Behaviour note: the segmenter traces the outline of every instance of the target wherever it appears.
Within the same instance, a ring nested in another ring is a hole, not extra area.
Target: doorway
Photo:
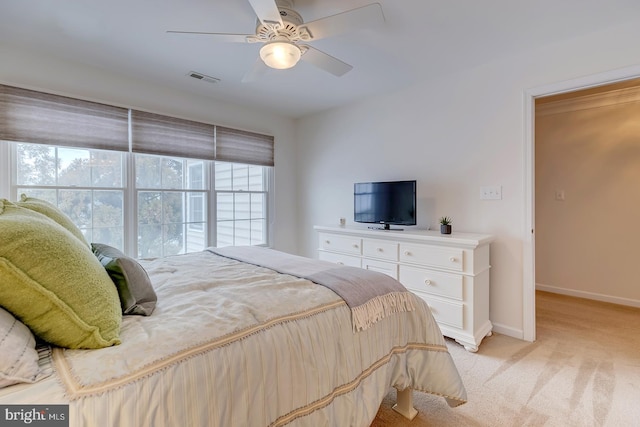
[[[640,66],[628,68],[540,87],[525,91],[525,142],[524,152],[525,186],[525,228],[523,232],[523,339],[529,341],[535,341],[536,336],[535,305],[536,278],[535,273],[535,117],[535,100],[541,98],[585,90],[597,90],[603,86],[626,81],[640,77]]]

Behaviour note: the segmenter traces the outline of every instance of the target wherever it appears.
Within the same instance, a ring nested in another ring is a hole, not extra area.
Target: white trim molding
[[[636,300],[627,298],[619,297],[597,293],[551,286],[538,283],[536,286],[536,290],[559,294],[581,298],[616,304],[626,306],[640,308],[640,300]]]

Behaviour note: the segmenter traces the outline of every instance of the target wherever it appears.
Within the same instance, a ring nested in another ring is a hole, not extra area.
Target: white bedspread
[[[70,426],[201,426],[334,425],[337,419],[341,425],[369,426],[390,386],[402,389],[409,387],[443,396],[452,404],[465,402],[466,393],[436,323],[423,302],[416,297],[414,303],[417,311],[397,313],[382,320],[369,329],[353,334],[347,305],[332,291],[309,281],[215,255],[208,251],[143,262],[158,294],[158,304],[152,316],[124,316],[121,334],[122,345],[98,350],[54,350],[56,376],[39,383],[0,390],[0,403],[70,403]]]

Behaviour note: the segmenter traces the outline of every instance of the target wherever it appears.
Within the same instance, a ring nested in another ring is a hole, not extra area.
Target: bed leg
[[[413,406],[412,392],[411,388],[408,387],[402,391],[398,390],[397,393],[397,402],[392,409],[399,413],[409,420],[413,420],[418,412]]]

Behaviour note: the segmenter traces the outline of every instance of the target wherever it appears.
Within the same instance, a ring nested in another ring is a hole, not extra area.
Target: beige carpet
[[[613,426],[617,427],[640,426],[640,309],[620,306],[543,292],[537,292],[537,340],[533,344],[498,334],[485,338],[477,354],[469,353],[453,341],[448,340],[448,346],[464,381],[468,394],[468,402],[456,408],[449,408],[442,398],[414,392],[414,403],[419,413],[411,423],[390,409],[395,400],[395,390],[388,394],[371,427],[402,426],[420,427],[431,426]]]

